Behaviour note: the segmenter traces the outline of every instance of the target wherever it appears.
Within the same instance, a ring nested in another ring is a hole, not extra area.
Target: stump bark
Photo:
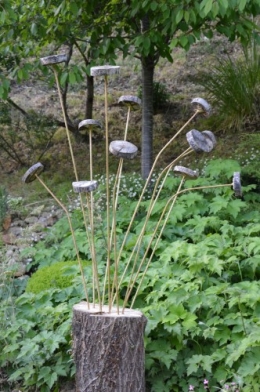
[[[73,342],[73,354],[76,366],[76,392],[145,392],[145,370],[144,363],[145,359],[144,342],[143,340],[145,327],[147,321],[141,312],[135,310],[125,309],[123,315],[121,308],[119,315],[116,308],[112,308],[109,314],[107,306],[103,306],[101,314],[98,306],[89,305],[85,302],[81,302],[73,307],[73,320],[72,324]]]

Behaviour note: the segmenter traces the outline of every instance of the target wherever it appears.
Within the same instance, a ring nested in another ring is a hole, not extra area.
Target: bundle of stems
[[[233,186],[236,195],[241,197],[240,173],[235,173],[233,183],[210,186],[196,186],[192,188],[183,188],[186,178],[198,178],[198,173],[184,167],[176,165],[179,160],[195,152],[210,152],[214,147],[216,143],[214,135],[211,131],[202,131],[192,130],[186,134],[189,147],[161,171],[153,187],[142,227],[135,244],[124,265],[119,268],[124,250],[139,210],[142,205],[146,192],[151,186],[151,180],[160,158],[165,151],[198,114],[208,115],[211,109],[209,104],[202,98],[196,98],[191,101],[194,111],[190,118],[185,123],[161,149],[155,158],[149,175],[145,182],[126,231],[124,235],[120,246],[118,246],[117,230],[117,220],[118,204],[123,164],[126,159],[133,159],[137,153],[138,148],[127,140],[131,110],[138,109],[141,105],[140,99],[134,96],[121,96],[118,102],[127,108],[127,115],[124,136],[122,140],[109,143],[108,114],[108,84],[109,76],[117,74],[119,70],[119,66],[99,66],[91,68],[91,76],[104,78],[105,116],[106,190],[106,267],[104,276],[99,276],[97,254],[95,239],[94,210],[94,202],[93,193],[99,184],[93,179],[92,137],[93,129],[102,127],[98,120],[86,119],[79,124],[80,131],[86,129],[89,134],[90,179],[86,181],[79,181],[66,115],[59,82],[58,68],[57,64],[67,60],[62,54],[41,59],[43,64],[51,67],[54,73],[61,105],[72,162],[76,181],[72,183],[74,191],[79,194],[80,204],[92,261],[92,283],[86,282],[69,213],[66,208],[47,186],[39,177],[39,163],[30,168],[24,177],[27,183],[37,178],[63,209],[67,216],[81,273],[86,300],[89,305],[88,287],[92,286],[92,303],[98,306],[101,312],[107,299],[109,312],[115,305],[118,313],[123,312],[127,306],[133,307],[150,264],[152,261],[166,225],[174,207],[177,199],[183,193],[207,188],[226,187]],[[155,208],[168,176],[172,170],[182,177],[177,190],[169,199],[165,200],[165,205],[149,239],[148,244],[143,248],[149,220]],[[111,191],[109,182],[110,174],[109,158],[111,153],[119,158],[118,168],[115,177],[114,184]],[[123,298],[119,298],[126,278],[128,282]],[[86,200],[86,209],[83,198],[84,192]]]

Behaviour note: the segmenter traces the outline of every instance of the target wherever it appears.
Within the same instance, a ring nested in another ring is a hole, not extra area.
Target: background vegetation
[[[260,246],[259,195],[260,177],[259,96],[260,86],[259,47],[256,39],[243,49],[238,42],[231,45],[218,34],[211,41],[211,32],[205,28],[205,39],[199,42],[186,37],[184,21],[193,16],[190,8],[189,14],[174,11],[175,19],[182,32],[162,56],[168,58],[167,53],[175,59],[174,67],[158,57],[154,71],[156,82],[151,85],[155,89],[154,148],[155,154],[190,114],[191,93],[209,98],[213,108],[212,117],[199,119],[200,125],[217,133],[219,145],[210,158],[203,155],[185,159],[181,163],[200,170],[203,177],[191,185],[201,185],[231,182],[233,172],[242,170],[243,200],[235,199],[231,188],[188,193],[179,197],[144,281],[136,303],[149,320],[146,331],[146,368],[147,392],[205,391],[205,385],[211,391],[233,382],[238,391],[259,392],[259,374],[259,302]],[[25,167],[40,159],[46,167],[43,177],[64,202],[74,200],[70,192],[72,176],[71,163],[67,160],[68,150],[52,78],[31,56],[51,53],[58,48],[75,48],[61,80],[73,129],[85,112],[85,88],[81,84],[92,59],[81,60],[82,49],[74,41],[65,46],[71,36],[61,35],[61,29],[72,15],[77,22],[79,9],[69,2],[69,10],[63,1],[58,9],[50,6],[50,14],[40,20],[48,23],[50,43],[43,34],[42,25],[29,24],[22,39],[28,45],[18,44],[17,37],[19,30],[14,29],[1,42],[1,98],[0,155],[2,187],[0,197],[0,221],[4,219],[8,206],[7,196],[23,196],[23,208],[32,201],[44,200],[48,196],[36,182],[26,188],[19,182]],[[0,310],[0,343],[1,389],[11,391],[16,387],[23,391],[65,391],[67,380],[73,380],[75,370],[71,353],[71,307],[83,298],[78,269],[71,261],[76,258],[68,224],[64,217],[48,232],[45,240],[25,250],[22,257],[32,257],[26,280],[13,279],[9,266],[1,261]],[[111,80],[110,112],[109,125],[112,139],[123,133],[120,124],[125,122],[125,113],[115,105],[116,99],[127,92],[138,94],[142,81],[140,60],[125,60],[119,52],[109,55],[112,41],[103,40],[99,55],[123,65],[120,80]],[[143,184],[139,173],[141,164],[132,163],[125,169],[118,224],[118,233],[124,234]],[[94,151],[96,158],[94,171],[100,183],[96,198],[97,241],[101,259],[104,251],[104,164],[103,135],[95,135]],[[81,257],[86,261],[85,274],[90,276],[90,252],[87,245],[79,211],[75,210],[72,215]],[[173,176],[168,181],[149,223],[147,237],[151,232],[165,203],[180,181]],[[228,2],[205,2],[201,3],[202,17],[209,16],[209,25],[219,12],[233,16]],[[88,157],[86,143],[76,133],[73,141],[81,176],[86,175]],[[144,202],[131,233],[122,261],[126,259],[134,244],[142,227],[147,206]],[[132,42],[144,58],[159,37],[147,34],[142,37],[134,37]],[[136,112],[130,130],[130,140],[141,145],[141,114]],[[21,13],[26,20],[26,15],[7,7],[6,15],[0,14],[7,31]],[[186,142],[182,137],[160,162],[161,166],[171,162]],[[104,117],[102,105],[103,91],[97,84],[95,97],[94,114]],[[234,19],[231,29],[226,31],[232,39],[240,28],[243,39],[248,36],[247,30]],[[50,275],[50,267],[59,270],[62,283],[58,283],[52,271],[52,282],[46,282],[45,277]],[[239,15],[255,3],[246,1],[239,4]],[[34,18],[40,13],[38,7],[46,7],[43,1],[27,15]],[[51,35],[55,11],[60,23]],[[146,2],[150,12],[155,12],[157,2]],[[139,15],[141,2],[137,1],[132,11]],[[27,47],[28,61],[21,61]],[[106,266],[99,264],[99,274],[103,273]],[[39,47],[43,41],[47,45],[41,53]],[[194,44],[187,53],[177,45],[186,49]],[[213,4],[219,4],[218,10],[213,10]],[[7,47],[8,38],[14,46]],[[129,277],[123,282],[126,288]]]

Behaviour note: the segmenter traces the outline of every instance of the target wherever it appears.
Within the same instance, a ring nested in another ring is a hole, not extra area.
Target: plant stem
[[[89,303],[86,285],[83,268],[81,260],[79,254],[79,252],[73,228],[71,220],[69,213],[67,209],[48,187],[42,179],[36,174],[35,175],[36,177],[41,184],[53,198],[60,206],[64,211],[66,214],[68,221],[72,237],[77,259],[80,269],[82,280],[84,290],[87,303],[89,309]]]
[[[111,254],[110,256],[111,251],[110,240],[110,201],[109,178],[109,145],[108,122],[108,94],[107,90],[108,78],[106,74],[104,78],[105,82],[105,123],[106,155],[106,187],[107,221],[107,262],[105,275],[104,282],[103,297],[102,304],[104,302],[106,283],[108,287],[108,296],[109,312],[111,309],[111,295],[110,288],[111,284],[110,279],[110,260]]]

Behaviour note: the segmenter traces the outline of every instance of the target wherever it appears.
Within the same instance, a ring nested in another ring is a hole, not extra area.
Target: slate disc
[[[53,55],[41,58],[40,60],[41,64],[45,66],[65,62],[69,59],[68,58],[67,54],[60,54],[56,55]]]
[[[211,106],[205,99],[197,97],[198,98],[194,98],[191,102],[194,107],[201,112],[207,114],[205,115],[209,115],[211,111]]]
[[[213,147],[213,142],[207,137],[203,134],[197,130],[194,129],[186,133],[186,137],[189,144],[192,149],[197,152],[208,152],[212,151]]]
[[[73,182],[72,185],[74,192],[78,193],[87,192],[91,192],[98,188],[98,182],[93,180],[94,181],[81,181]]]
[[[208,130],[204,130],[206,131],[202,131],[202,134],[211,141],[212,144],[213,142],[213,149],[216,146],[217,142],[216,138],[213,132]]]
[[[241,181],[240,172],[234,172],[233,179],[233,189],[236,197],[242,197],[242,192]]]
[[[90,74],[91,72],[91,76],[100,76],[105,75],[103,76],[115,74],[119,73],[120,66],[117,66],[105,65],[103,66],[99,66],[91,67]]]
[[[198,172],[182,166],[175,166],[173,169],[173,171],[177,174],[179,174],[185,177],[190,179],[194,179],[198,178]]]
[[[129,159],[133,159],[136,155],[138,151],[138,148],[133,144],[129,142],[121,140],[111,141],[109,148],[109,151],[114,155],[121,158]]]
[[[124,95],[119,98],[118,103],[123,106],[131,107],[132,110],[135,110],[140,109],[141,104],[141,100],[139,97],[135,96],[128,95]]]
[[[82,120],[78,125],[79,132],[82,134],[85,134],[87,131],[92,130],[96,130],[101,128],[101,122],[99,120],[89,119],[84,119],[86,120]]]
[[[22,178],[22,180],[23,182],[28,183],[32,182],[36,179],[36,175],[38,175],[44,170],[44,166],[39,162],[35,164],[28,169]]]

